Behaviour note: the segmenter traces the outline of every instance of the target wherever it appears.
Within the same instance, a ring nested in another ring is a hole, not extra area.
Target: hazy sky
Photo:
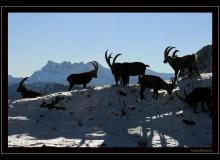
[[[46,64],[49,59],[59,63],[63,61],[78,62],[87,62],[95,60],[102,64],[103,66],[108,67],[104,57],[104,54],[107,49],[115,54],[120,53],[124,55],[118,57],[118,62],[125,62],[140,61],[150,65],[150,69],[160,72],[173,72],[172,68],[167,64],[163,64],[163,51],[168,45],[175,46],[179,49],[178,55],[180,56],[198,51],[202,47],[212,43],[212,13],[9,13],[8,20],[8,64],[9,74],[16,76],[30,76],[34,71],[38,70]]]

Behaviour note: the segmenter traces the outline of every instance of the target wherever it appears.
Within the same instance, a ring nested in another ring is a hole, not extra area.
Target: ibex
[[[95,78],[97,78],[98,65],[99,64],[95,61],[91,62],[88,63],[90,63],[94,66],[94,70],[87,72],[85,72],[77,74],[73,74],[69,75],[66,79],[69,83],[70,84],[69,88],[69,92],[75,84],[83,84],[83,88],[86,88],[87,83],[88,83],[92,80],[93,76]]]
[[[118,56],[123,55],[121,54],[117,54],[114,58],[112,62],[112,64],[110,61],[112,53],[109,55],[107,55],[107,54],[108,49],[105,53],[105,57],[106,61],[110,68],[115,79],[116,85],[117,85],[119,80],[120,80],[120,84],[125,85],[129,83],[129,76],[131,76],[144,75],[145,73],[146,67],[148,67],[150,66],[141,62],[135,62],[127,63],[129,62],[121,63],[115,63],[116,60]]]
[[[185,88],[184,91],[185,98],[182,97],[177,94],[177,91],[176,93],[177,97],[181,100],[188,103],[191,106],[193,106],[194,113],[199,113],[196,110],[197,103],[201,102],[203,112],[204,110],[205,112],[204,102],[208,106],[208,110],[206,111],[210,111],[210,117],[211,115],[211,110],[212,94],[212,90],[210,88],[206,87],[197,87],[199,88],[194,88],[191,93],[190,93],[187,95]]]
[[[190,79],[192,75],[192,70],[195,69],[199,76],[200,74],[196,66],[196,56],[197,58],[196,54],[188,55],[181,57],[179,57],[175,54],[180,50],[176,50],[174,51],[172,56],[167,55],[169,54],[169,53],[174,47],[169,46],[169,47],[166,48],[164,52],[164,63],[166,63],[168,62],[175,72],[175,81],[177,78],[177,76],[180,70],[180,74],[178,75],[181,75],[184,70],[186,69],[189,71],[189,75]]]
[[[19,86],[17,90],[17,92],[21,92],[22,99],[23,98],[35,98],[41,96],[42,96],[42,94],[31,90],[29,90],[25,87],[23,83],[25,83],[23,82],[29,78],[30,77],[26,77],[23,79],[22,80],[19,84]]]
[[[167,91],[170,96],[172,93],[172,91],[175,87],[175,82],[174,78],[171,78],[171,83],[167,83],[159,77],[158,76],[150,75],[141,75],[139,76],[138,77],[138,82],[140,85],[140,99],[144,99],[144,92],[145,88],[153,88],[153,98],[159,99],[158,98],[158,90],[163,89]]]

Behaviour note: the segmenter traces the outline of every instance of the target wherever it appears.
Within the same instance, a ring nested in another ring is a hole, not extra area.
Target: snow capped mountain
[[[61,63],[57,63],[50,60],[49,60],[45,66],[44,66],[39,70],[34,72],[27,81],[26,83],[28,84],[42,82],[51,82],[63,84],[68,84],[67,80],[66,82],[66,77],[71,74],[76,73],[87,72],[94,69],[92,65],[89,63],[85,63],[81,62],[79,63],[75,63],[67,62],[65,61]],[[93,78],[91,82],[87,85],[93,86],[98,85],[111,84],[115,84],[114,78],[112,74],[110,69],[106,68],[99,64],[98,65],[99,67],[98,72],[98,76],[97,78]],[[150,74],[159,76],[164,79],[166,80],[170,78],[173,74],[167,73],[160,73],[152,71],[153,70],[146,69],[146,74]],[[137,76],[131,76],[130,79],[130,83],[137,83]]]
[[[50,60],[49,60],[45,66],[44,66],[39,70],[33,73],[29,79],[28,79],[27,83],[47,82],[54,82],[63,84],[67,84],[66,77],[71,74],[85,72],[87,72],[94,69],[94,67],[89,63],[84,64],[83,62],[78,63],[74,63],[68,62],[65,61],[61,63],[57,63]],[[112,82],[113,80],[113,78],[109,69],[105,68],[99,64],[98,77],[97,79],[92,79],[90,85],[101,84],[108,84]]]
[[[67,85],[66,77],[70,74],[75,73],[87,72],[93,69],[93,66],[89,63],[82,63],[84,62],[76,63],[72,63],[68,61],[65,61],[61,63],[57,63],[50,60],[49,60],[45,66],[44,66],[39,70],[34,72],[26,82],[27,84],[43,82],[51,82],[63,84]],[[197,64],[199,69],[201,73],[205,72],[208,73],[212,72],[212,45],[207,45],[202,48],[197,52],[198,58]],[[114,78],[109,68],[106,68],[99,64],[98,77],[92,79],[88,86],[102,85],[109,84],[115,84]],[[173,77],[173,74],[169,73],[161,73],[153,71],[149,69],[146,69],[146,74],[155,75],[161,77],[162,79],[167,80],[171,77]],[[10,75],[8,76],[9,86],[18,83],[22,79],[20,78],[16,78]],[[137,76],[130,76],[130,83],[137,83]]]
[[[82,62],[78,63],[74,63],[68,62],[65,61],[61,63],[57,63],[50,60],[49,60],[45,66],[44,66],[39,70],[34,72],[25,82],[27,88],[32,90],[37,91],[43,94],[56,93],[54,92],[66,91],[68,87],[67,88],[68,82],[66,81],[66,77],[70,74],[75,73],[87,72],[94,69],[92,65],[90,63],[86,63],[86,64]],[[105,85],[108,84],[112,85],[116,83],[110,69],[106,68],[99,64],[98,65],[99,67],[98,72],[98,76],[97,78],[93,78],[89,84],[87,86]],[[16,92],[16,91],[18,87],[18,83],[23,79],[21,78],[16,78],[10,75],[8,77],[9,84],[8,82],[8,96],[10,100],[21,98],[21,97],[20,93]],[[165,73],[158,73],[148,69],[146,71],[147,74],[151,74],[159,76],[163,78],[164,79],[169,79],[172,75],[173,74]],[[132,84],[136,84],[137,82],[137,76],[131,76],[130,79],[130,83]],[[77,85],[72,89],[78,89],[82,87],[82,85],[77,86]],[[50,88],[54,87],[53,89],[47,90],[49,84]]]

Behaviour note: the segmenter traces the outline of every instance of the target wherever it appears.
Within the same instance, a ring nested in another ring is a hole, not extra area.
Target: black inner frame
[[[218,103],[219,105],[218,96],[218,90],[219,72],[218,68],[219,50],[219,36],[218,24],[219,14],[219,7],[215,6],[206,7],[204,6],[184,6],[144,6],[132,6],[112,6],[110,7],[106,6],[86,7],[60,6],[36,7],[32,6],[14,7],[9,6],[1,8],[2,28],[1,52],[2,58],[2,72],[1,76],[2,80],[2,100],[2,152],[5,153],[217,153],[219,149],[218,148],[219,137],[218,128],[219,124],[218,120],[219,112]],[[16,148],[8,148],[8,111],[7,107],[8,93],[8,31],[8,13],[31,13],[29,12],[36,13],[44,12],[53,13],[65,13],[63,12],[69,13],[90,12],[94,13],[115,12],[132,13],[136,12],[145,13],[151,12],[170,13],[186,12],[205,13],[205,12],[212,13],[212,30],[213,64],[213,80],[212,84],[213,92],[213,100],[212,135],[212,147],[202,148],[139,148],[133,147],[135,148],[54,148],[50,147],[32,148],[26,148],[22,147]]]

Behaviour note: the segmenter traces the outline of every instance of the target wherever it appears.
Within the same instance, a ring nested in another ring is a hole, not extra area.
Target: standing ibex
[[[174,47],[169,46],[169,47],[166,48],[164,52],[164,63],[167,63],[167,61],[174,70],[175,72],[175,81],[177,78],[177,76],[180,70],[180,74],[178,75],[181,75],[184,70],[187,69],[189,72],[189,76],[191,79],[192,71],[194,68],[198,74],[199,76],[200,74],[196,66],[196,56],[197,58],[196,54],[188,55],[181,57],[179,57],[175,54],[180,50],[176,50],[174,51],[172,56],[167,55],[169,54],[169,53]]]
[[[158,99],[158,90],[163,89],[167,91],[170,96],[172,93],[172,91],[175,87],[175,81],[172,77],[171,80],[172,83],[168,84],[159,77],[158,76],[150,75],[141,75],[139,76],[138,77],[138,82],[140,85],[140,99],[144,99],[144,92],[145,88],[153,88],[154,93],[153,94],[153,98],[156,97],[154,98]]]
[[[177,94],[177,91],[176,93],[177,97],[181,100],[183,100],[183,101],[188,103],[191,107],[193,105],[194,114],[195,113],[199,113],[196,110],[197,103],[201,102],[203,112],[204,110],[205,112],[204,104],[205,102],[208,107],[208,110],[206,111],[210,111],[210,117],[211,115],[211,110],[212,94],[212,90],[210,88],[206,87],[197,87],[199,88],[194,88],[191,93],[190,93],[187,95],[185,88],[184,91],[185,98],[183,98]]]
[[[73,74],[69,75],[66,79],[69,83],[70,84],[69,88],[69,92],[75,84],[83,84],[83,88],[86,88],[87,83],[88,83],[92,80],[93,76],[95,78],[97,78],[98,65],[99,64],[95,61],[91,62],[88,63],[90,63],[94,66],[94,70],[93,70],[89,72],[85,72],[77,74]]]
[[[21,92],[22,99],[23,98],[33,98],[37,97],[42,96],[42,94],[31,90],[29,90],[25,87],[23,83],[25,83],[23,82],[29,78],[30,77],[26,77],[23,79],[22,80],[19,84],[19,86],[17,90],[17,92]]]
[[[146,67],[149,67],[149,65],[147,65],[141,62],[135,62],[127,63],[129,62],[121,63],[115,63],[116,60],[118,56],[123,55],[121,54],[117,54],[114,58],[112,62],[112,64],[110,61],[112,53],[109,55],[107,55],[107,54],[108,49],[105,53],[105,57],[106,61],[110,68],[115,79],[116,85],[118,84],[118,80],[120,80],[120,83],[123,85],[125,85],[129,83],[129,76],[131,76],[144,75],[145,73]]]

